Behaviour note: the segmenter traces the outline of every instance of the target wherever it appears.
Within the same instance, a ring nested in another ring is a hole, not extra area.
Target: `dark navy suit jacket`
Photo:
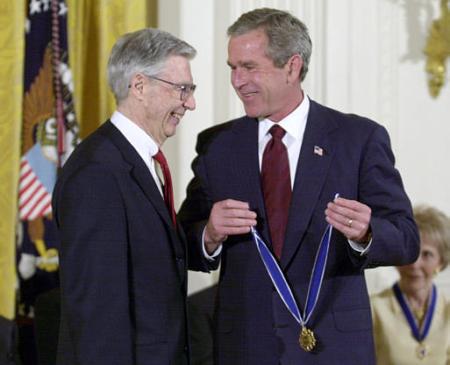
[[[186,364],[188,354],[186,320],[186,285],[187,271],[185,241],[184,234],[173,225],[162,197],[146,165],[123,135],[108,121],[79,145],[63,168],[54,191],[53,208],[61,239],[60,266],[62,301],[61,325],[58,358],[59,365],[109,365]]]
[[[310,109],[297,167],[286,235],[281,258],[281,265],[302,310],[306,300],[306,293],[316,251],[326,227],[324,211],[328,202],[339,192],[342,198],[358,200],[372,208],[371,226],[373,242],[367,255],[361,256],[352,250],[346,238],[337,231],[333,231],[327,267],[318,303],[309,323],[319,341],[315,352],[308,353],[300,349],[298,342],[300,327],[282,303],[267,274],[250,235],[230,236],[223,246],[216,313],[216,331],[215,346],[217,365],[309,365],[349,365],[374,364],[374,350],[370,309],[364,274],[365,268],[383,265],[402,265],[414,261],[418,255],[419,241],[409,200],[404,191],[399,173],[394,167],[394,159],[386,129],[374,122],[358,116],[343,114],[311,101]],[[194,177],[188,188],[188,194],[179,214],[191,246],[197,244],[213,203],[230,198],[248,202],[258,216],[258,228],[266,242],[270,243],[260,179],[258,159],[258,120],[244,117],[204,131],[199,135],[197,147],[198,155],[193,163]]]

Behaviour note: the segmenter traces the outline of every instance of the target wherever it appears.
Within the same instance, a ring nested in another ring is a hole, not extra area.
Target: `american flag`
[[[22,148],[19,183],[19,216],[22,221],[30,221],[41,217],[48,216],[51,212],[51,195],[56,179],[57,171],[62,165],[78,141],[78,125],[76,121],[72,96],[73,87],[72,76],[68,62],[67,31],[67,8],[65,0],[29,0],[28,15],[26,22],[26,44],[24,75],[24,88]]]
[[[323,156],[324,152],[322,148],[316,145],[314,147],[314,154],[318,155],[319,156]]]

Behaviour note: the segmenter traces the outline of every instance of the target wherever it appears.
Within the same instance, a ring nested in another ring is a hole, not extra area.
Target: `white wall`
[[[281,0],[277,1],[247,0],[164,0],[159,3],[160,28],[170,31],[192,44],[199,52],[192,64],[193,76],[199,88],[196,92],[197,110],[185,116],[174,138],[166,146],[174,175],[176,201],[178,206],[184,197],[186,185],[192,176],[190,164],[195,154],[194,149],[197,133],[207,127],[243,114],[242,108],[229,83],[229,71],[226,66],[227,48],[226,28],[243,12],[261,6],[275,7],[290,11],[308,25],[313,43],[313,53],[309,71],[304,87],[311,98],[343,111],[361,114],[376,120],[388,129],[397,159],[397,166],[403,176],[405,187],[413,203],[430,203],[450,215],[450,191],[447,187],[450,176],[448,160],[450,156],[450,84],[446,84],[437,100],[429,96],[426,81],[425,58],[422,52],[431,21],[439,15],[439,0]],[[374,269],[367,273],[370,291],[377,291],[397,279],[395,269]],[[190,291],[194,291],[212,282],[213,278],[204,274],[196,274],[191,277]],[[439,285],[450,295],[450,270],[438,276]]]

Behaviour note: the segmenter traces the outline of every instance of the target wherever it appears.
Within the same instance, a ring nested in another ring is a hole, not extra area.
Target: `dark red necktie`
[[[264,151],[261,171],[263,192],[267,217],[273,250],[276,256],[280,258],[284,241],[288,218],[292,191],[291,190],[291,185],[288,155],[286,147],[282,141],[283,137],[286,133],[284,129],[277,125],[273,125],[269,131],[272,136],[271,140],[267,144]]]
[[[165,202],[174,225],[176,225],[176,216],[174,208],[174,204],[173,189],[171,176],[168,164],[166,159],[161,150],[158,150],[157,154],[152,157],[159,163],[163,174],[164,181],[163,192]]]

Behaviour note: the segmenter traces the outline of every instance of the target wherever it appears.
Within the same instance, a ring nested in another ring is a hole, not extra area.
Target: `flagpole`
[[[61,90],[60,67],[60,50],[59,27],[58,13],[59,13],[59,0],[52,0],[51,4],[52,16],[52,55],[53,77],[55,96],[55,115],[57,126],[57,141],[58,163],[58,168],[62,168],[63,156],[65,152],[65,146],[64,141],[65,131],[63,98]]]

